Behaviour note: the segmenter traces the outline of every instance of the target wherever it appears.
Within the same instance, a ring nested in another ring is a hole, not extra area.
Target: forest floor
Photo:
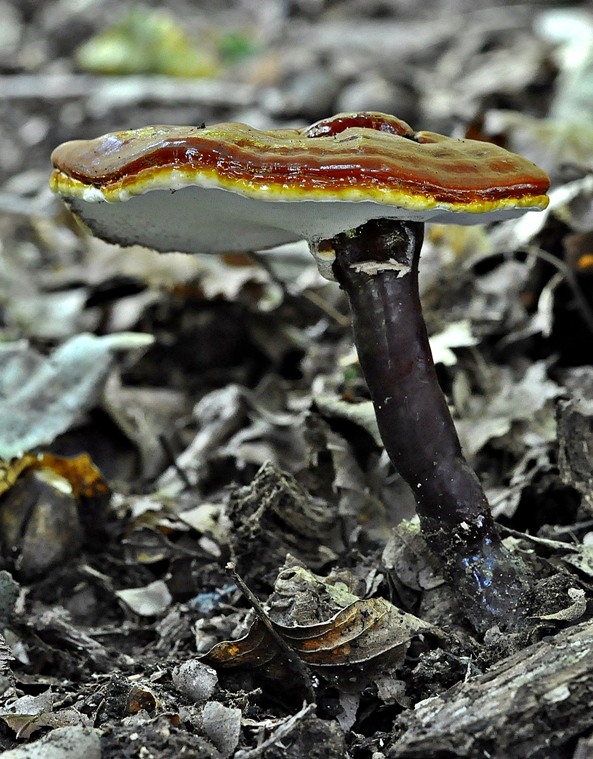
[[[221,758],[420,759],[466,757],[586,759],[593,756],[593,625],[589,596],[593,591],[593,118],[593,13],[542,1],[495,5],[473,0],[234,0],[130,4],[112,0],[0,0],[0,752],[9,759]],[[537,163],[551,176],[550,206],[545,212],[487,226],[427,226],[419,283],[439,380],[447,395],[465,454],[482,482],[507,549],[527,563],[537,583],[530,623],[519,633],[492,628],[479,635],[470,627],[419,533],[412,494],[383,451],[367,389],[353,348],[348,302],[336,283],[323,280],[304,242],[251,255],[193,256],[113,246],[86,233],[48,188],[51,151],[62,141],[153,124],[247,123],[257,128],[301,127],[338,112],[365,110],[393,113],[416,128],[497,142]]]

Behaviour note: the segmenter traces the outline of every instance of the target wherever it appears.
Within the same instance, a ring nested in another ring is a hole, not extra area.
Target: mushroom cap
[[[404,122],[390,115],[367,112],[337,115],[306,128],[263,131],[238,123],[224,123],[208,127],[153,126],[108,134],[93,140],[65,142],[52,153],[51,189],[63,197],[77,216],[99,237],[123,245],[140,244],[162,251],[210,253],[255,250],[305,238],[314,241],[330,238],[376,217],[464,224],[512,218],[528,211],[546,208],[549,177],[528,160],[487,142],[454,139],[429,132],[415,132]]]

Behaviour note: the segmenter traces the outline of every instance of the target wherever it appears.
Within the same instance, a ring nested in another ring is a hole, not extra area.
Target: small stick
[[[563,276],[570,289],[571,289],[575,299],[575,305],[589,331],[593,334],[593,314],[573,272],[567,264],[554,256],[547,251],[535,246],[529,246],[527,249],[528,254],[547,262],[556,268]]]
[[[191,489],[193,487],[185,471],[179,466],[169,441],[164,434],[160,433],[158,437],[159,442],[165,453],[168,459],[170,464],[175,470],[187,489]]]
[[[230,562],[226,564],[226,571],[243,594],[271,635],[278,646],[301,676],[305,684],[307,699],[308,703],[315,703],[315,695],[312,684],[310,674],[304,663],[297,654],[277,631],[264,609],[259,600],[255,595],[248,587],[237,572],[234,563]]]
[[[305,704],[297,713],[285,719],[272,733],[263,743],[253,749],[247,750],[243,749],[236,752],[233,759],[256,759],[262,755],[267,749],[275,745],[290,734],[296,725],[315,709],[314,703]]]
[[[311,290],[304,290],[302,296],[308,300],[332,318],[340,327],[347,328],[351,326],[351,319],[347,316],[343,314],[335,308],[323,298],[315,291]]]

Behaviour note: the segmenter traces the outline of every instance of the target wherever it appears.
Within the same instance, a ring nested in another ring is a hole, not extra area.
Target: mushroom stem
[[[485,494],[477,477],[464,458],[448,406],[438,382],[418,294],[418,261],[423,238],[423,224],[416,222],[383,219],[370,221],[362,226],[321,242],[318,247],[322,252],[332,248],[336,256],[333,266],[334,275],[349,297],[353,316],[353,329],[360,362],[375,408],[379,429],[387,452],[398,471],[414,491],[423,535],[440,563],[446,579],[451,585],[466,616],[478,631],[484,631],[496,624],[507,629],[519,629],[523,617],[521,596],[528,588],[527,571],[504,547],[495,526]]]

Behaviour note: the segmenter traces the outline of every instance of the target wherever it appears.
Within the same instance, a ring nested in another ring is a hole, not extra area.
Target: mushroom
[[[519,559],[512,558],[502,543],[479,480],[463,456],[448,406],[437,381],[416,284],[424,221],[469,224],[507,219],[547,207],[548,175],[528,161],[490,143],[453,139],[429,132],[414,132],[408,124],[392,116],[372,112],[337,115],[306,128],[262,131],[235,122],[206,127],[157,126],[105,135],[95,140],[67,142],[54,150],[51,186],[97,236],[120,245],[141,244],[162,251],[213,253],[254,250],[306,238],[323,274],[338,281],[349,297],[360,364],[370,391],[384,445],[396,468],[415,493],[422,532],[453,589],[467,618],[481,632],[494,625],[517,630],[526,614],[522,596],[529,586],[528,574]]]

